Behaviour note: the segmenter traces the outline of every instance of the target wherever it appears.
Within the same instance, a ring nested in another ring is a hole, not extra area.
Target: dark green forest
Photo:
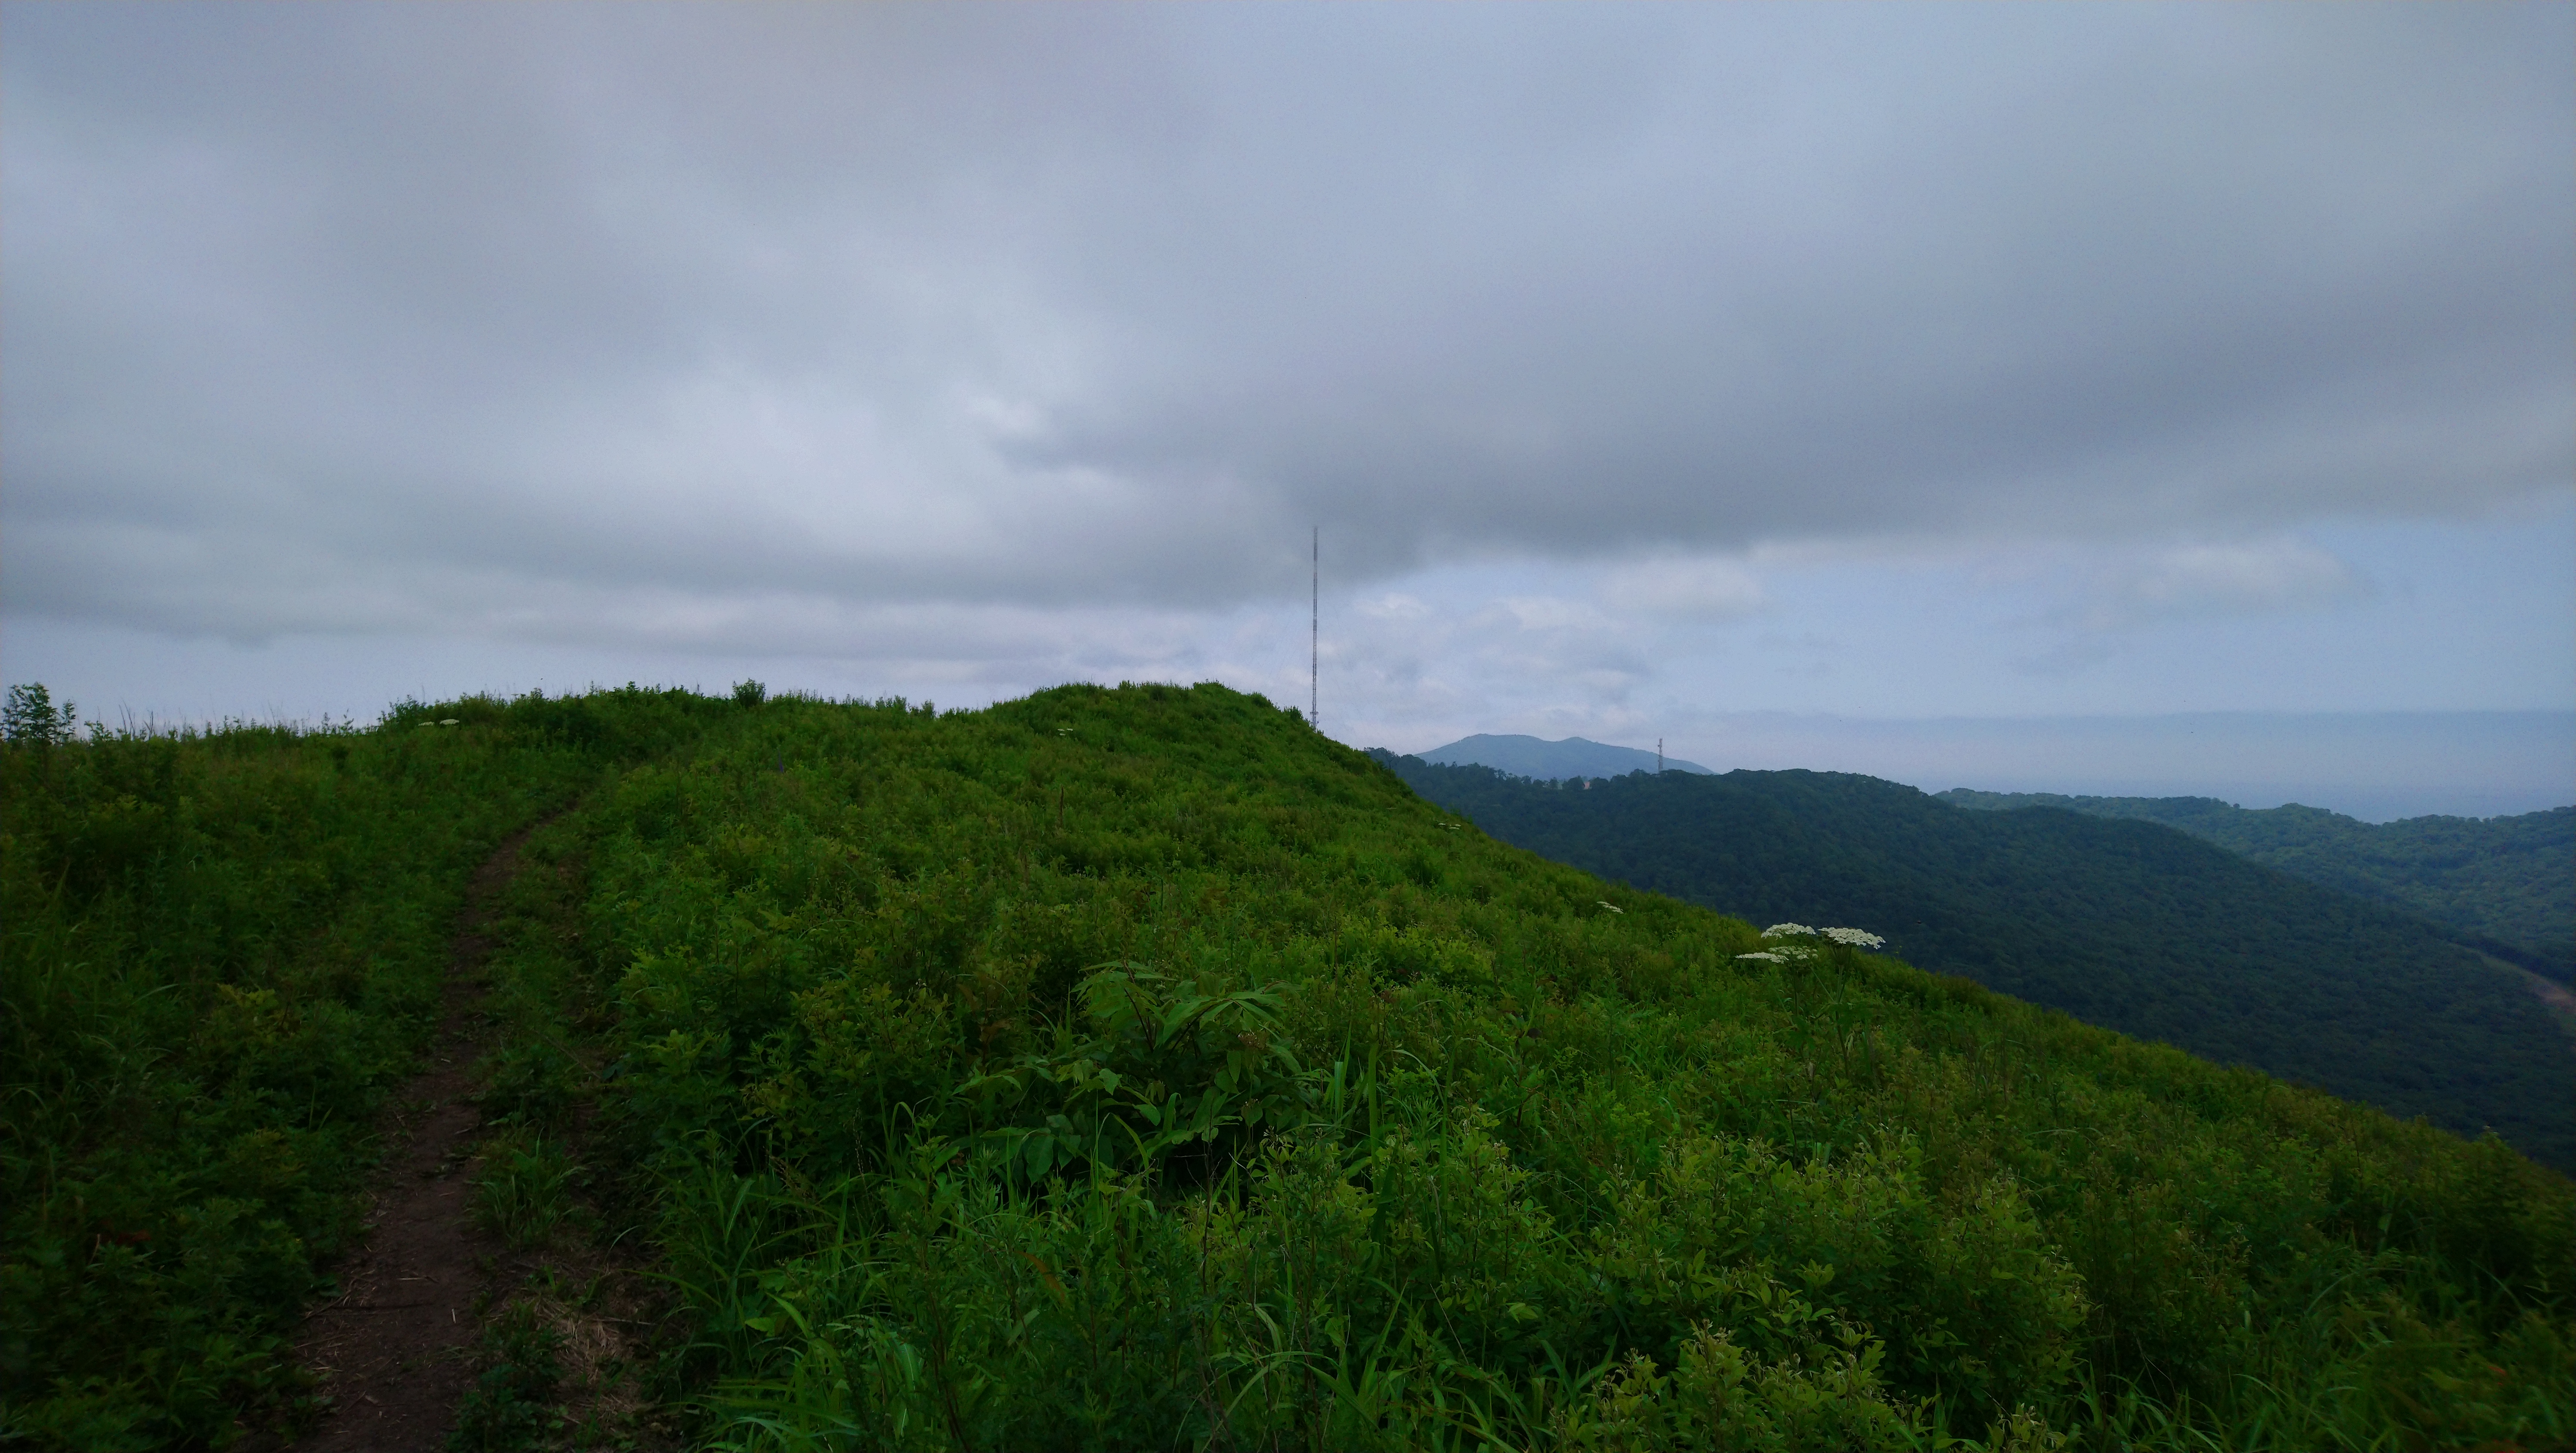
[[[1956,788],[1938,796],[1958,807],[1999,810],[2045,805],[2097,816],[2156,821],[2218,844],[2257,862],[2342,891],[2402,908],[2453,931],[2460,942],[2566,982],[2576,983],[2576,806],[2487,819],[2429,816],[2377,824],[2298,804],[2252,811],[2207,797],[2137,798],[1990,793]]]
[[[2531,1154],[2563,1168],[2576,1165],[2576,1055],[2529,989],[2416,917],[2264,867],[2165,825],[2038,808],[2002,813],[1966,811],[1911,787],[1847,773],[1737,771],[1716,777],[1634,774],[1583,788],[1381,755],[1414,788],[1504,840],[1617,880],[1759,921],[1828,919],[1885,934],[1895,955],[2109,1027],[2278,1075],[2470,1134],[2490,1126]]]
[[[1261,698],[1209,686],[1065,687],[987,709],[650,692],[401,705],[370,731],[241,730],[11,745],[0,778],[6,1217],[0,1248],[0,1444],[91,1449],[210,1447],[290,1435],[314,1413],[287,1339],[352,1233],[385,1095],[423,1046],[465,877],[495,842],[534,825],[489,935],[482,1186],[557,1240],[638,1257],[663,1289],[637,1356],[654,1405],[622,1427],[711,1449],[2534,1449],[2576,1443],[2576,1185],[2490,1135],[2475,1140],[2115,1032],[1908,964],[1910,924],[1809,897],[1775,915],[1886,932],[1897,953],[1799,938],[1509,847]],[[550,1403],[561,1383],[515,1299],[484,1333],[509,1356],[476,1385],[526,1414],[458,1424],[459,1450],[615,1446]],[[2168,830],[2056,814],[1966,815],[1994,827],[2036,818],[2214,853]],[[2201,924],[2177,905],[2148,932]]]

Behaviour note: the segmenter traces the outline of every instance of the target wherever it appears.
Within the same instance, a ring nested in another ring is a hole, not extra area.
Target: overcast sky
[[[981,702],[1067,679],[1214,679],[1304,702],[1309,528],[1324,537],[1323,724],[1342,740],[1417,749],[1477,730],[1672,742],[1709,765],[1734,712],[2011,719],[2223,712],[2552,711],[2568,723],[2562,801],[2576,788],[2576,273],[2576,6],[218,6],[7,3],[0,19],[0,674],[83,696],[93,715],[372,714],[391,696],[651,679]]]

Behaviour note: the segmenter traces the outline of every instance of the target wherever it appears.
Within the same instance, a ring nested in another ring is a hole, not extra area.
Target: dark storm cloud
[[[1324,521],[1347,572],[1394,571],[1437,558],[1735,549],[1767,541],[2256,533],[2319,516],[2469,511],[2576,475],[2576,80],[2570,7],[1489,9],[14,7],[0,58],[0,444],[11,608],[242,635],[313,628],[680,634],[769,601],[827,623],[910,602],[1218,607],[1301,579],[1304,525]]]

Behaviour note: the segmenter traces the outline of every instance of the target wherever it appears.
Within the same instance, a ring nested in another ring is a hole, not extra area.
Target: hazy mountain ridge
[[[1886,935],[1890,953],[2125,1032],[2168,1041],[2219,1061],[2247,1064],[2471,1134],[2487,1124],[2553,1165],[2576,1165],[2576,1137],[2563,1108],[2576,1100],[2576,1057],[2529,991],[2417,917],[2262,865],[2171,826],[2042,808],[2010,813],[1968,812],[1908,786],[1842,773],[1739,771],[1712,777],[1633,775],[1574,792],[1476,767],[1447,767],[1375,753],[1419,792],[1506,841],[1589,871],[1761,922],[1844,923]]]
[[[1446,765],[1482,765],[1515,776],[1541,780],[1611,777],[1657,767],[1657,752],[1596,742],[1576,736],[1553,742],[1527,735],[1475,734],[1419,754],[1423,761]],[[1676,758],[1664,758],[1661,764],[1664,770],[1713,776],[1710,767]]]
[[[2461,943],[2564,981],[2576,982],[2576,806],[2492,819],[2431,815],[2375,825],[2324,809],[2292,804],[2270,809],[2246,809],[2208,797],[2107,797],[1953,790],[1936,795],[1955,806],[1986,811],[2050,806],[2094,816],[2160,822],[2304,879],[2410,911],[2454,932]]]

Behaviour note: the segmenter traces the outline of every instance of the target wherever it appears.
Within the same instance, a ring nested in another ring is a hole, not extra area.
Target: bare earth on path
[[[519,868],[519,853],[534,827],[513,835],[475,872],[457,928],[430,1067],[399,1091],[391,1134],[402,1142],[379,1173],[365,1242],[342,1267],[343,1296],[313,1311],[299,1340],[298,1361],[317,1372],[333,1407],[297,1446],[318,1453],[358,1450],[434,1453],[444,1449],[458,1402],[471,1378],[470,1352],[481,1329],[476,1307],[501,1244],[474,1226],[465,1171],[482,1120],[472,1095],[471,1070],[490,1027],[477,1008],[483,993],[482,969],[493,947],[484,933],[501,893]]]

